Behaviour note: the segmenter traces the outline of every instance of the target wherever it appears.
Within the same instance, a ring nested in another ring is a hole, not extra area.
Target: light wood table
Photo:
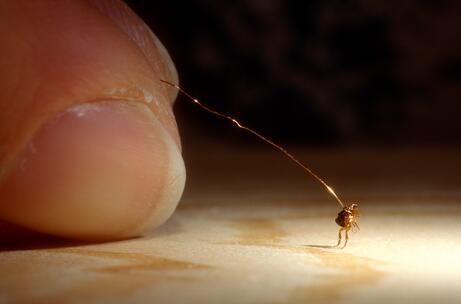
[[[337,243],[337,228],[334,219],[340,208],[316,182],[276,152],[266,148],[238,148],[215,144],[186,151],[188,182],[181,204],[171,219],[159,229],[141,238],[98,244],[85,244],[45,239],[3,245],[0,250],[0,303],[298,303],[461,303],[461,148],[354,148],[293,149],[294,153],[307,162],[330,183],[345,200],[360,202],[360,232],[352,234],[348,247],[342,250],[321,247]]]

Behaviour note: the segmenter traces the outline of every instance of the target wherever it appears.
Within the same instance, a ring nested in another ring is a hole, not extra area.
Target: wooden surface
[[[165,225],[142,238],[99,244],[81,244],[42,238],[3,243],[0,249],[0,303],[79,303],[83,302],[134,303],[432,303],[461,303],[461,193],[460,188],[461,148],[430,149],[429,148],[295,149],[295,154],[308,163],[330,183],[346,201],[359,201],[362,214],[359,222],[362,231],[353,234],[348,247],[343,250],[323,248],[336,242],[337,228],[334,219],[340,208],[317,183],[277,153],[265,147],[254,149],[215,145],[186,151],[189,184],[179,208]]]

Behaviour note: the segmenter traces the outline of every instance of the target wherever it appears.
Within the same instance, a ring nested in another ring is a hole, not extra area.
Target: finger
[[[42,232],[68,237],[87,239],[104,239],[136,235],[145,230],[163,223],[174,210],[184,188],[185,172],[179,144],[179,138],[172,110],[175,92],[159,83],[158,78],[177,80],[176,72],[170,58],[159,42],[137,17],[120,1],[95,1],[97,5],[87,1],[22,1],[5,1],[0,4],[0,65],[0,165],[0,219]]]

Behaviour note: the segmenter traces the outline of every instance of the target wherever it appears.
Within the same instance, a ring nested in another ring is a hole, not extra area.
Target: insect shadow
[[[304,247],[314,248],[329,249],[333,249],[342,248],[335,245],[304,245]]]

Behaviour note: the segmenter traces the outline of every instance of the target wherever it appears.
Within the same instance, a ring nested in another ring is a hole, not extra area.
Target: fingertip
[[[174,210],[181,196],[184,187],[185,177],[184,164],[177,145],[149,108],[143,103],[120,101],[102,101],[79,104],[64,111],[43,125],[32,138],[0,186],[0,212],[5,220],[37,231],[69,238],[91,240],[111,239],[137,235],[164,222]]]

